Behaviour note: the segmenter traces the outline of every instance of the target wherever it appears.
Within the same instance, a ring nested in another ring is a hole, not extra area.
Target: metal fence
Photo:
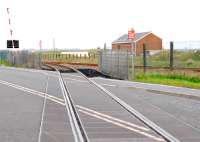
[[[0,56],[1,64],[4,64],[12,66],[16,66],[32,68],[39,68],[40,66],[40,56],[39,52],[32,52],[27,50],[19,51],[13,51],[3,50],[5,51],[0,51]]]
[[[129,79],[130,73],[131,61],[131,57],[129,52],[116,51],[108,50],[102,50],[101,52],[100,50],[99,61],[99,70],[103,73],[112,77],[122,79]]]
[[[157,52],[152,52],[150,55],[148,51],[148,46],[146,46],[147,57],[146,58],[146,65],[150,67],[170,67],[171,62],[172,63],[174,68],[200,68],[200,42],[171,42],[173,45],[173,49],[171,50],[169,42],[163,44],[163,49]],[[143,56],[137,56],[136,59],[135,65],[138,66],[143,66]],[[171,55],[173,55],[173,59],[172,57]]]
[[[146,46],[146,50],[145,54],[144,51],[141,56],[136,56],[135,59],[135,69],[134,74],[135,78],[142,76],[143,74],[144,73],[152,75],[157,74],[178,74],[183,75],[187,74],[188,75],[200,75],[200,42],[196,41],[186,42],[182,41],[184,42],[168,42],[163,44],[163,49],[157,52],[148,52],[148,46]],[[142,55],[146,54],[145,59]]]
[[[58,52],[52,51],[42,51],[41,53],[38,51],[33,52],[28,50],[20,51],[10,51],[8,50],[0,51],[0,61],[12,66],[18,66],[32,68],[40,68],[40,61],[44,62],[49,61],[56,61],[68,63],[76,63],[91,64],[98,65],[101,72],[110,76],[121,79],[132,79],[141,73],[145,72],[156,73],[164,71],[167,72],[171,71],[172,69],[179,72],[185,70],[183,69],[190,70],[195,70],[200,71],[200,41],[190,42],[173,42],[173,52],[170,49],[170,42],[164,43],[163,42],[163,46],[162,50],[152,50],[157,43],[152,43],[150,48],[148,43],[146,46],[146,61],[144,62],[144,56],[142,44],[137,50],[141,53],[136,56],[131,55],[131,53],[124,50],[116,50],[114,51],[106,49],[102,50],[96,50],[88,51],[87,55],[72,54],[67,52],[65,54],[61,54],[65,52],[56,51]],[[172,59],[171,53],[173,53],[173,58]],[[144,63],[146,67],[144,69]]]
[[[99,61],[99,67],[100,71],[106,74],[116,78],[125,79],[133,79],[138,77],[136,76],[145,73],[143,72],[154,73],[173,73],[173,72],[186,74],[189,73],[195,74],[199,74],[200,68],[200,41],[183,41],[177,42],[163,42],[161,50],[157,50],[153,47],[158,43],[151,43],[151,45],[145,43],[138,47],[137,51],[141,53],[136,56],[132,55],[126,51],[118,50],[114,51],[108,50],[104,50],[100,52]],[[144,56],[143,46],[144,44],[146,49],[145,51],[146,55]],[[173,44],[173,48],[170,47],[171,43]],[[144,61],[144,57],[146,58]]]
[[[99,53],[98,55],[98,50],[91,52],[87,52],[87,54],[83,52],[85,54],[77,54],[82,52],[81,51],[79,52],[73,51],[75,52],[68,52],[70,51],[63,52],[59,51],[55,52],[54,51],[42,52],[42,61],[45,62],[56,62],[54,61],[59,62],[71,63],[75,63],[92,64],[96,64],[98,63]]]

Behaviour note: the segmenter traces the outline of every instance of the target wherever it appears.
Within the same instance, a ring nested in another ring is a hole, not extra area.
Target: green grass
[[[0,65],[8,66],[12,66],[13,65],[8,62],[4,60],[0,60]]]
[[[164,73],[149,73],[145,74],[141,73],[136,75],[135,74],[135,79],[134,81],[136,81],[150,83],[161,84],[175,86],[184,87],[200,89],[200,77],[196,76],[191,76],[182,74],[168,73],[162,74]]]
[[[14,65],[4,60],[0,60],[0,65],[1,65],[9,67],[26,67],[23,65]]]

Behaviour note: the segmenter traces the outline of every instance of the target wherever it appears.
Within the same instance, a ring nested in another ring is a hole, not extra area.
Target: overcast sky
[[[166,42],[172,40],[178,41],[189,40],[200,40],[200,1],[198,0],[0,0],[0,49],[6,49],[6,40],[10,38],[8,19],[8,15],[6,9],[8,6],[10,9],[10,14],[13,33],[13,39],[20,39],[20,48],[25,49],[39,49],[39,40],[42,40],[44,49],[53,48],[52,41],[53,37],[55,37],[56,43],[56,48],[64,49],[70,49],[74,48],[83,49],[102,47],[105,42],[111,47],[111,42],[120,36],[128,32],[129,28],[133,27],[136,32],[140,32],[151,31],[160,37]]]

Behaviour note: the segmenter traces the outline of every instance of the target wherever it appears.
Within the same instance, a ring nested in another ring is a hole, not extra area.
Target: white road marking
[[[86,110],[90,112],[86,112],[86,111],[79,109],[79,111],[88,115],[91,116],[98,118],[105,121],[116,125],[133,131],[141,134],[151,138],[159,141],[163,141],[163,139],[159,138],[156,137],[145,132],[143,132],[139,130],[132,128],[133,127],[137,127],[141,129],[143,128],[139,126],[136,126],[136,125],[129,122],[124,121],[107,115],[100,113],[97,112],[93,110],[92,111],[89,109],[84,107],[78,106],[78,107]],[[36,95],[44,98],[46,94],[46,99],[47,99],[62,105],[64,106],[67,104],[65,104],[63,99],[53,96],[49,95],[49,94],[41,92],[27,88],[14,84],[1,80],[0,79],[0,83],[14,88],[20,90],[24,92],[28,92],[28,93]],[[126,124],[130,126],[123,125]],[[94,112],[92,113],[94,114],[90,113],[91,112]],[[128,127],[131,126],[133,126],[132,127]],[[119,122],[114,122],[117,121]],[[122,124],[123,123],[125,124]]]
[[[65,77],[64,80],[70,80],[74,81],[81,82],[85,83],[89,81],[86,81],[77,79],[69,78]]]
[[[116,87],[116,85],[110,84],[102,84],[100,85],[112,87]]]
[[[79,109],[79,111],[90,116],[97,118],[102,120],[113,124],[121,127],[132,131],[148,137],[158,141],[164,141],[164,139],[160,138],[157,137],[152,135],[145,132],[143,132],[139,130],[133,128],[120,123],[116,122],[100,116],[95,114],[90,113],[83,110]]]
[[[84,83],[87,83],[88,81],[77,79],[69,78],[65,77],[64,79],[66,80],[70,80]],[[103,83],[100,85],[112,87],[116,87],[118,85],[108,84]]]
[[[45,94],[50,98],[52,98],[62,102],[64,102],[64,99],[59,98],[48,94]]]
[[[52,98],[57,100],[60,101],[64,102],[64,100],[60,98],[50,95],[46,93],[45,93],[35,90],[21,86],[16,84],[10,83],[6,81],[2,80],[0,80],[0,84],[3,84],[14,88],[22,91],[32,93],[39,96],[43,95],[41,96],[47,95],[48,98]]]
[[[84,110],[92,113],[98,115],[102,117],[107,118],[111,120],[113,120],[117,122],[118,122],[131,126],[145,131],[149,131],[149,129],[135,124],[122,120],[108,115],[98,112],[88,108],[82,106],[76,105],[77,108],[82,109]]]
[[[61,102],[51,98],[47,97],[47,99],[57,103],[61,105],[65,106],[65,103]]]
[[[37,96],[44,97],[45,93],[40,92],[26,88],[22,87],[21,86],[12,84],[7,82],[2,82],[0,79],[0,84],[2,84],[16,89],[24,92],[28,92],[29,93]],[[47,95],[47,99],[62,105],[66,105],[64,103],[64,100],[60,98],[55,97],[48,94],[45,95]]]
[[[47,95],[46,95],[48,90],[49,78],[49,76],[47,76],[47,80],[45,92],[43,106],[42,114],[40,126],[39,132],[38,141],[39,142],[41,141],[42,131],[43,127],[44,119],[46,104]]]

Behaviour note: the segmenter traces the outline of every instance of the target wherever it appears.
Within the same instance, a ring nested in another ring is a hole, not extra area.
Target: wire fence
[[[173,48],[172,53],[170,53],[170,43],[168,42],[169,43],[164,43],[163,46],[162,50],[153,51],[148,49],[147,45],[146,48],[146,55],[147,53],[146,62],[146,66],[155,67],[170,67],[170,54],[174,54],[173,55],[173,65],[171,65],[175,68],[200,68],[200,42],[172,42],[173,44]],[[137,56],[135,60],[135,65],[138,66],[143,66],[143,59],[144,61],[142,54],[143,54],[143,50],[141,56]],[[139,48],[143,49],[143,47],[141,47]]]
[[[88,51],[77,51],[71,52],[73,51],[69,52],[71,51],[60,52],[56,51],[58,52],[51,51],[45,52],[42,53],[42,61],[45,62],[52,62],[56,61],[58,62],[73,63],[77,63],[94,64],[98,64],[99,54],[99,50],[97,50],[92,52]]]
[[[134,77],[136,77],[140,76],[144,74],[154,74],[152,75],[159,74],[175,74],[191,76],[199,76],[200,74],[200,42],[169,42],[163,44],[162,50],[161,50],[157,52],[152,52],[148,49],[148,45],[145,50],[144,52],[144,46],[146,45],[145,44],[141,47],[143,50],[142,54],[140,56],[136,56],[135,59],[135,70]],[[146,54],[146,56],[142,55]]]
[[[3,50],[5,51],[0,51],[0,61],[1,59],[0,63],[9,66],[25,67],[30,68],[39,68],[40,66],[40,56],[39,52],[31,52],[27,50],[19,51],[13,51]]]
[[[159,72],[164,70],[170,72],[168,71],[176,70],[180,71],[187,70],[195,70],[200,72],[200,41],[188,41],[186,42],[173,42],[173,50],[171,47],[169,42],[166,43],[162,43],[162,48],[157,49],[154,47],[159,44],[153,42],[146,44],[140,44],[133,50],[130,50],[131,47],[127,46],[128,48],[114,50],[110,50],[106,49],[102,50],[99,49],[87,51],[72,51],[74,52],[66,51],[36,51],[34,52],[26,50],[22,51],[7,51],[9,50],[0,51],[0,56],[1,64],[6,64],[12,66],[18,66],[32,68],[39,68],[42,63],[49,62],[53,62],[74,63],[91,64],[98,65],[100,71],[108,75],[121,79],[133,79],[135,75],[139,73],[150,72]],[[145,52],[143,49],[143,45],[145,45]],[[136,52],[137,54],[133,53],[132,55],[132,51]],[[145,60],[144,57],[144,53],[145,53]]]

